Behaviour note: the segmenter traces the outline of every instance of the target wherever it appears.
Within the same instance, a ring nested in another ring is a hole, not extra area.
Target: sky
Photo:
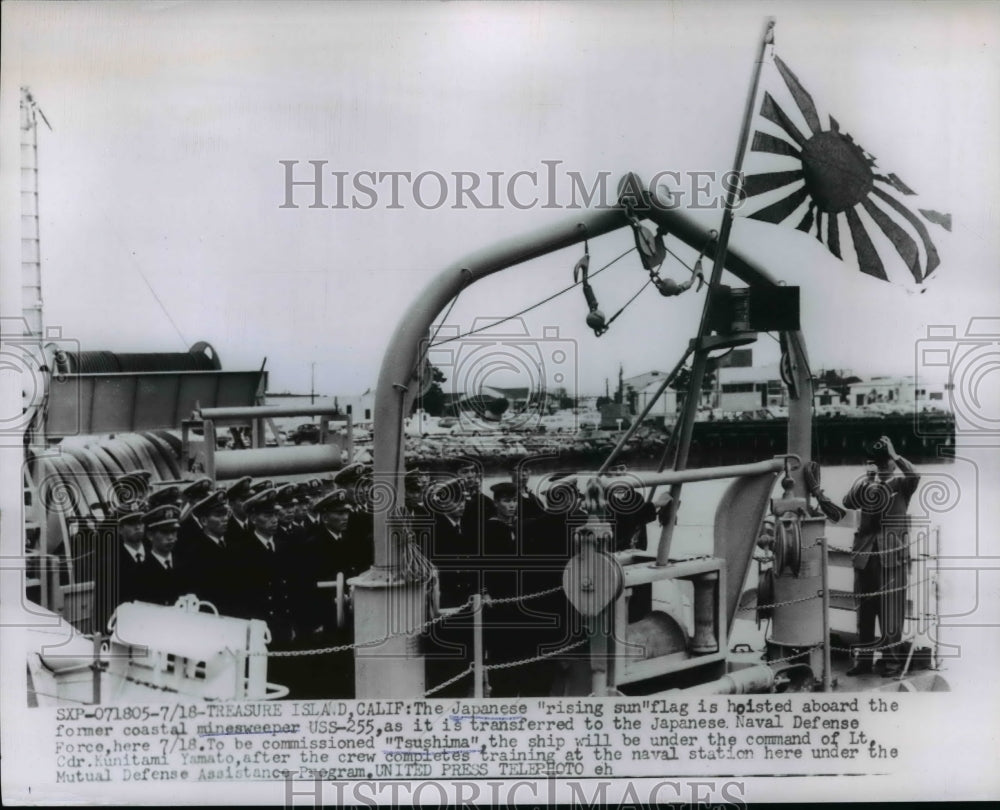
[[[930,207],[953,214],[953,233],[933,229],[943,262],[923,290],[866,278],[797,230],[737,218],[731,243],[787,284],[800,285],[803,329],[813,368],[849,368],[860,374],[914,374],[928,327],[952,324],[962,336],[970,317],[998,314],[997,223],[1000,7],[989,3],[523,3],[349,3],[21,3],[4,4],[3,94],[27,84],[53,127],[39,130],[41,237],[46,324],[85,349],[180,352],[200,339],[214,344],[226,369],[257,369],[266,358],[271,390],[309,391],[348,395],[373,387],[392,327],[436,272],[474,250],[575,216],[567,207],[573,172],[589,184],[606,172],[611,193],[624,173],[682,172],[681,189],[691,192],[690,173],[731,170],[754,60],[766,15],[776,17],[776,50],[818,102],[888,171],[898,174]],[[600,339],[585,326],[586,304],[578,288],[524,316],[526,334],[547,352],[557,339],[574,362],[565,384],[583,395],[603,392],[605,378],[671,368],[697,326],[703,299],[693,292],[665,300],[648,287]],[[447,322],[464,333],[477,319],[508,316],[567,286],[582,251],[577,246],[487,279],[462,293]],[[455,207],[457,171],[477,177],[488,205],[489,171],[508,182],[517,171],[537,171],[543,179],[538,195],[522,176],[512,196],[540,202],[522,211],[506,196],[495,208]],[[633,252],[592,282],[603,310],[610,318],[647,278]],[[323,161],[325,206],[337,202],[333,171],[346,178],[345,208],[313,207],[313,191],[297,186],[286,208],[286,165],[290,161],[297,180],[311,176],[311,161]],[[364,172],[428,172],[417,200],[406,183],[393,208],[388,181],[376,184],[377,203],[350,185]],[[633,246],[629,231],[590,242],[592,271]],[[763,334],[754,349],[758,363],[774,362],[778,346]],[[718,207],[692,213],[708,228],[719,228]],[[681,282],[689,272],[672,258],[661,272]],[[669,238],[667,244],[689,265],[694,251]],[[438,175],[446,180],[447,200],[437,207]],[[8,291],[20,270],[0,267]],[[556,185],[544,185],[547,165],[555,166]],[[517,373],[489,383],[524,384]],[[461,354],[444,373],[458,379]],[[557,205],[541,208],[552,191]]]

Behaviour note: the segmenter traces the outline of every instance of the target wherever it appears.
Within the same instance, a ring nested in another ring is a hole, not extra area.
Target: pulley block
[[[623,590],[624,576],[620,565],[611,555],[597,550],[588,544],[584,544],[579,553],[568,562],[563,573],[563,588],[568,600],[581,615],[593,617],[599,615],[619,597]]]
[[[801,564],[801,528],[798,516],[794,515],[783,516],[777,521],[774,545],[774,570],[776,575],[780,576],[787,567],[794,576],[798,576]]]

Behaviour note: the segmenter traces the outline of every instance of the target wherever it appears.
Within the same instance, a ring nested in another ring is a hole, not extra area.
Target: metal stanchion
[[[940,558],[941,528],[937,525],[935,533],[934,566],[934,576],[932,581],[935,602],[933,618],[933,632],[932,661],[933,669],[936,670],[940,668],[939,648],[940,602]]]
[[[482,595],[477,593],[472,596],[473,624],[474,633],[473,660],[474,697],[478,699],[484,697],[483,639],[482,612]]]
[[[100,705],[101,701],[101,676],[102,670],[100,658],[102,635],[98,630],[93,636],[94,649],[93,654],[93,660],[90,666],[93,678],[93,705]]]
[[[822,621],[823,629],[823,692],[832,692],[831,646],[830,637],[830,607],[828,542],[825,533],[820,537],[821,551]]]

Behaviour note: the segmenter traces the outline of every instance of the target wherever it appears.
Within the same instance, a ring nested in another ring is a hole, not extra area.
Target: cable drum
[[[43,549],[52,553],[69,538],[69,527],[74,521],[94,517],[101,519],[107,517],[108,510],[122,502],[135,500],[140,493],[131,489],[135,485],[118,482],[124,473],[148,470],[152,482],[174,480],[180,478],[177,458],[170,443],[155,434],[133,434],[91,443],[83,447],[68,446],[55,453],[29,454],[27,469],[28,482],[39,511],[35,518],[44,528]]]
[[[176,480],[182,477],[178,460],[181,452],[180,441],[176,440],[176,445],[160,434],[165,432],[145,432],[140,435],[147,440],[155,451],[153,455],[158,464],[158,469],[163,480]]]
[[[56,365],[59,372],[73,374],[97,374],[221,370],[221,362],[214,348],[205,341],[196,342],[187,352],[163,353],[117,353],[103,350],[74,352],[61,350],[57,355]]]
[[[98,503],[104,506],[111,504],[109,496],[112,490],[114,480],[118,475],[109,475],[103,463],[91,452],[83,448],[68,446],[62,449],[64,454],[74,459],[85,472],[97,496],[95,500],[87,503],[91,504]]]

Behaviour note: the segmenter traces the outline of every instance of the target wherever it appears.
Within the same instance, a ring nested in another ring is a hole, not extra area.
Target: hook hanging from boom
[[[697,278],[698,284],[697,290],[699,293],[705,283],[702,267],[702,261],[707,247],[707,243],[702,249],[691,271],[691,278],[681,284],[672,279],[659,276],[658,270],[650,269],[650,279],[661,295],[665,297],[670,297],[678,295],[690,289]],[[662,245],[666,235],[658,229],[657,238]],[[709,236],[714,240],[717,235],[713,229]]]
[[[589,243],[585,239],[585,253],[575,266],[573,271],[574,283],[582,282],[583,290],[589,311],[586,317],[586,324],[593,329],[595,336],[600,337],[608,330],[606,318],[600,308],[593,289],[588,280],[590,255],[589,254]]]

